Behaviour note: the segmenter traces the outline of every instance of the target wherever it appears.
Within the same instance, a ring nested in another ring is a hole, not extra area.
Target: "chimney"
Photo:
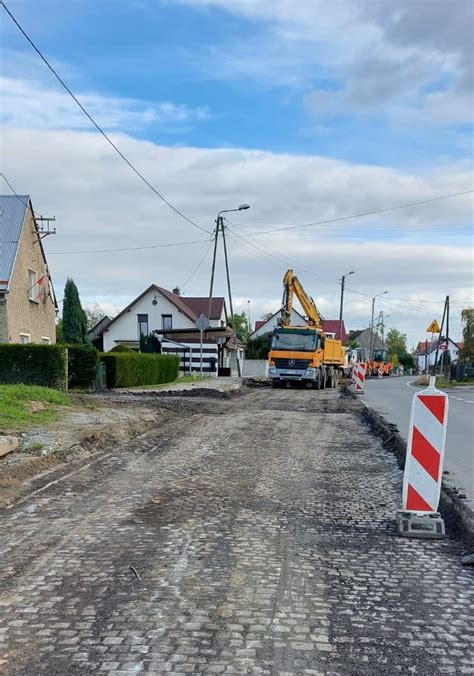
[[[173,289],[173,293],[176,295],[180,296],[180,291],[179,287],[176,287]]]

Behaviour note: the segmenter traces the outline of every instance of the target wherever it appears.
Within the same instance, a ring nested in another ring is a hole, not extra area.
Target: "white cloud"
[[[36,210],[47,216],[55,215],[58,234],[44,240],[59,299],[67,275],[74,276],[84,301],[122,307],[153,281],[169,288],[184,283],[208,247],[208,237],[177,217],[140,182],[97,134],[81,131],[69,131],[6,129],[3,133],[4,172],[19,193],[30,193]],[[252,318],[280,305],[282,274],[291,264],[329,318],[338,315],[339,277],[350,269],[357,271],[348,284],[346,311],[351,329],[368,324],[371,298],[350,293],[351,287],[369,295],[388,289],[391,294],[378,305],[391,313],[390,323],[409,333],[410,340],[417,341],[430,314],[439,317],[444,296],[449,292],[453,299],[465,299],[472,280],[472,261],[468,238],[454,245],[449,229],[471,222],[472,200],[467,196],[362,219],[257,237],[248,241],[229,239],[232,278],[237,310],[245,310],[247,298],[252,301]],[[462,163],[439,168],[430,175],[415,176],[383,167],[359,165],[325,158],[236,149],[170,148],[120,135],[113,135],[120,148],[171,201],[203,227],[212,228],[216,212],[248,201],[252,210],[230,215],[239,233],[267,229],[269,224],[277,226],[311,222],[471,189],[470,168]],[[197,244],[173,248],[83,255],[52,255],[54,251],[76,251],[149,245],[198,240],[205,240]],[[188,294],[207,294],[209,278],[209,259],[186,288]],[[215,291],[225,293],[225,280],[221,264]],[[438,305],[427,305],[418,301],[439,299]],[[417,301],[413,303],[399,302],[399,298]],[[344,238],[348,235],[357,237],[353,242]],[[383,239],[391,234],[393,241]]]
[[[48,86],[42,82],[2,76],[0,80],[0,89],[2,97],[2,108],[0,114],[0,120],[4,125],[29,128],[84,129],[90,129],[91,124],[84,114],[66,92],[61,89]],[[155,125],[178,130],[180,126],[204,119],[210,114],[207,108],[190,108],[184,105],[166,101],[150,103],[135,99],[105,96],[96,94],[78,92],[77,97],[98,124],[107,130],[118,130],[122,129],[135,130]]]
[[[366,0],[357,3],[347,0],[331,3],[321,0],[181,0],[193,7],[216,7],[253,22],[251,36],[247,38],[244,33],[232,41],[226,36],[225,43],[213,45],[210,51],[208,67],[215,75],[222,77],[249,78],[267,86],[296,86],[306,93],[306,107],[317,117],[335,113],[366,115],[383,112],[396,121],[401,115],[419,123],[448,124],[471,120],[473,75],[472,2],[468,0],[417,2],[401,0],[395,3]]]

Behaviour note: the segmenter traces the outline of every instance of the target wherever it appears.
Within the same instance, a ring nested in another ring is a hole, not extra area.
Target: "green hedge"
[[[69,387],[74,388],[90,388],[94,386],[96,380],[99,361],[99,353],[95,348],[89,345],[68,344],[61,347],[68,349],[68,379]]]
[[[39,385],[59,389],[64,389],[66,384],[66,360],[64,346],[56,345],[24,344],[0,344],[0,382],[7,384],[18,384],[18,383]]]
[[[179,357],[174,355],[166,355],[116,352],[112,353],[100,354],[100,358],[106,367],[106,380],[109,388],[134,386],[165,383],[174,381],[178,376]]]

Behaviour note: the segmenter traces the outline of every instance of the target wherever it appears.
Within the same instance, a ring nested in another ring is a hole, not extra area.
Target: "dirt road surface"
[[[400,502],[402,474],[389,454],[337,391],[270,390],[262,387],[228,399],[162,399],[156,404],[176,410],[176,415],[145,435],[74,467],[62,468],[37,481],[35,493],[1,512],[0,672],[7,674],[88,674],[92,673],[255,674],[474,674],[473,570],[459,565],[462,543],[454,538],[439,541],[399,539],[393,519]]]

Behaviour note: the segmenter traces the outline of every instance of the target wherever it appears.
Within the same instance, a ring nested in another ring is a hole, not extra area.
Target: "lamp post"
[[[342,276],[341,281],[341,292],[340,303],[339,326],[339,331],[341,342],[342,340],[342,330],[343,308],[344,291],[345,285],[345,278],[350,275],[355,274],[355,271],[351,271]]]
[[[216,220],[216,227],[214,237],[214,247],[209,296],[209,320],[211,316],[212,297],[213,289],[215,268],[219,230],[222,235],[226,272],[229,301],[230,314],[231,318],[231,324],[235,338],[236,336],[234,327],[233,310],[233,306],[231,289],[228,259],[225,233],[224,220],[222,216],[223,213],[235,212],[249,209],[251,207],[247,204],[241,204],[238,208],[228,209],[219,211]],[[238,351],[236,348],[236,359],[238,375],[241,376],[241,369],[238,357]]]
[[[372,302],[371,323],[370,327],[371,329],[370,339],[369,358],[372,359],[373,357],[373,347],[374,339],[373,341],[374,323],[374,314],[375,302],[376,298],[380,296],[388,293],[388,291],[384,291],[376,295],[372,298]]]

